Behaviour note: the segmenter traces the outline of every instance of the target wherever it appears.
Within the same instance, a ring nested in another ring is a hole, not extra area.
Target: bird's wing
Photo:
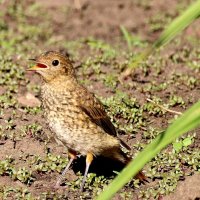
[[[110,118],[109,118],[104,110],[98,107],[82,105],[80,107],[84,113],[88,115],[91,121],[98,125],[99,126],[107,133],[114,136],[118,135],[116,133],[116,131],[114,125],[111,123]]]
[[[96,99],[95,98],[92,104],[93,105],[87,105],[87,103],[83,105],[82,103],[80,106],[81,110],[85,112],[84,113],[88,115],[90,120],[99,126],[107,133],[116,137],[117,137],[117,135],[116,130],[114,126],[110,120],[110,119],[107,115],[104,109],[102,104]],[[118,138],[120,141],[121,145],[125,148],[129,150],[131,149],[127,144],[120,139]]]

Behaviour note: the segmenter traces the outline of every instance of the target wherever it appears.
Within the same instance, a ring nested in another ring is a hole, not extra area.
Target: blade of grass
[[[199,125],[200,125],[200,102],[199,102],[194,105],[188,110],[179,118],[171,125],[169,127],[164,133],[159,135],[148,145],[144,148],[142,152],[140,152],[137,156],[112,182],[97,198],[96,200],[104,200],[111,199],[114,194],[118,191],[133,177],[143,168],[145,164],[149,161],[167,145],[169,144],[178,137],[187,132],[195,128]]]
[[[131,49],[131,37],[129,33],[125,28],[124,26],[120,26],[120,29],[123,35],[125,40],[126,40],[129,50]]]
[[[143,52],[137,56],[136,57],[135,59],[129,66],[122,74],[120,78],[120,82],[121,81],[126,77],[131,74],[135,67],[139,65],[142,61],[148,58],[155,50],[155,49],[159,48],[164,45],[171,41],[174,37],[184,29],[190,24],[198,17],[200,16],[200,0],[197,0],[197,1],[190,6],[189,6],[187,10],[185,11],[179,16],[170,23],[167,28],[163,31],[158,39],[158,40],[155,41],[152,46],[148,48]]]
[[[171,23],[160,36],[159,38],[153,45],[154,48],[159,48],[159,47],[164,45],[170,41],[172,39],[179,33],[195,20],[195,19],[199,17],[200,13],[200,0],[198,0],[193,4],[185,11],[178,17],[173,21]]]

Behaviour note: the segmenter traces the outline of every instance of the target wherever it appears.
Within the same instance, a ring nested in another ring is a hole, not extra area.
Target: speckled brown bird
[[[128,147],[123,141],[118,138],[115,128],[107,115],[101,102],[91,93],[77,81],[74,69],[69,59],[58,52],[49,51],[32,60],[38,64],[30,69],[29,70],[38,72],[43,79],[43,84],[41,88],[41,93],[42,103],[44,111],[44,115],[56,141],[68,148],[70,160],[64,171],[57,181],[56,185],[59,186],[63,176],[69,168],[74,159],[76,159],[78,154],[86,156],[86,167],[84,177],[81,186],[81,190],[83,190],[84,185],[89,168],[94,156],[98,156],[100,155],[126,163],[130,160],[121,149],[121,146]]]

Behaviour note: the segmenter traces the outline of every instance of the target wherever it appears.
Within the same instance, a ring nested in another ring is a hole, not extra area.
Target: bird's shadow
[[[118,161],[107,158],[100,156],[97,157],[96,156],[91,164],[89,171],[89,173],[94,173],[98,176],[103,176],[108,178],[114,175],[116,175],[115,171],[120,172],[125,166],[126,165]],[[84,174],[86,164],[85,160],[87,159],[83,156],[81,156],[81,157],[75,160],[72,166],[72,169],[75,173],[80,172],[83,174]]]

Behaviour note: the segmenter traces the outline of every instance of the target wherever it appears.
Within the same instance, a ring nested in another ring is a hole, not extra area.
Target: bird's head
[[[42,54],[36,58],[34,59],[29,59],[32,61],[36,63],[36,65],[28,69],[28,71],[34,71],[40,74],[45,81],[48,82],[49,82],[58,77],[63,76],[73,77],[74,75],[74,70],[72,65],[69,59],[65,56],[60,53],[52,51],[49,51]]]

